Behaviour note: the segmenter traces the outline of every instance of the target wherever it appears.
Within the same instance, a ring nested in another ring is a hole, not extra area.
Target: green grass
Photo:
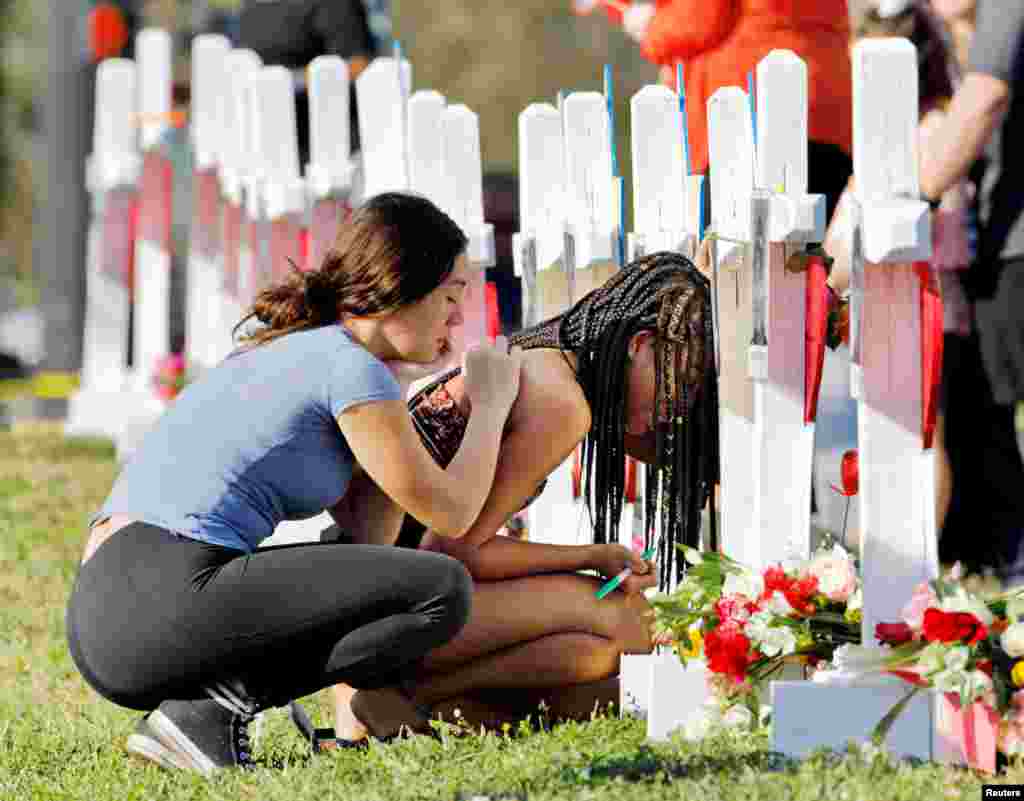
[[[295,799],[381,801],[471,798],[588,799],[611,801],[674,799],[796,799],[809,801],[899,799],[980,799],[982,778],[965,770],[931,765],[914,767],[861,756],[821,754],[799,765],[787,765],[769,753],[766,735],[720,736],[701,743],[645,744],[642,723],[599,716],[585,724],[552,725],[541,716],[505,734],[466,733],[442,723],[439,740],[417,736],[388,745],[376,744],[365,754],[342,752],[311,757],[283,712],[270,712],[256,755],[261,768],[248,774],[232,770],[209,780],[169,772],[126,758],[122,748],[139,714],[113,706],[93,693],[77,674],[65,647],[63,614],[84,537],[84,520],[107,493],[115,475],[114,454],[108,442],[64,440],[54,431],[39,427],[0,434],[0,800],[59,799],[118,801],[162,799],[291,801]],[[305,705],[323,726],[325,708],[312,696]],[[998,781],[1024,783],[1024,768],[1014,767]]]

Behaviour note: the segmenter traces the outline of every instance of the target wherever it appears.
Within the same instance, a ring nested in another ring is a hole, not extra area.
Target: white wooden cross
[[[749,96],[735,86],[721,89],[710,99],[708,112],[713,224],[716,254],[714,275],[719,355],[722,486],[722,540],[725,553],[756,569],[809,555],[811,473],[813,454],[813,420],[805,421],[805,349],[807,273],[787,270],[788,257],[807,243],[824,239],[825,197],[807,195],[807,84],[805,63],[790,51],[772,51],[757,66],[757,147],[755,153]]]
[[[137,184],[141,168],[134,117],[137,99],[136,64],[128,59],[106,59],[97,67],[93,148],[86,169],[86,183],[93,201],[88,240],[85,319],[81,386],[70,398],[65,430],[69,436],[96,435],[116,438],[124,418],[123,406],[128,348],[130,295],[129,282],[132,263],[134,207],[137,201]]]
[[[921,285],[913,263],[931,258],[928,206],[919,200],[917,153],[918,98],[917,55],[913,45],[905,39],[879,39],[857,43],[853,52],[855,217],[852,254],[856,316],[852,388],[858,400],[861,525],[861,568],[864,598],[862,644],[877,647],[874,632],[877,622],[896,622],[917,584],[938,576],[934,513],[934,456],[923,440],[922,382]],[[799,757],[819,746],[839,746],[849,739],[865,739],[882,717],[909,687],[896,678],[869,679],[848,668],[817,673],[814,683],[776,683],[772,690],[774,715],[773,748]],[[896,753],[926,759],[958,759],[937,734],[935,697],[923,692],[905,709],[888,736],[887,746]],[[821,726],[821,709],[830,709],[829,726]]]
[[[259,210],[265,239],[260,245],[265,261],[259,261],[263,286],[283,280],[293,268],[303,263],[300,253],[300,232],[305,210],[306,188],[300,174],[294,95],[294,81],[291,71],[281,66],[266,66],[254,75],[251,83],[254,121],[260,167]]]
[[[463,348],[487,341],[486,300],[486,269],[496,263],[493,225],[484,221],[482,161],[478,115],[464,105],[448,105],[442,113],[443,149],[443,162],[448,192],[441,206],[468,236],[467,259],[472,267],[463,312],[465,320],[456,347]]]
[[[190,244],[186,276],[185,335],[187,362],[191,370],[212,367],[227,354],[230,344],[229,330],[232,322],[225,311],[220,192],[218,173],[220,105],[225,101],[225,60],[231,45],[225,36],[203,33],[192,40],[192,96],[190,118],[193,172],[192,185],[192,215],[190,229]]]
[[[362,160],[362,200],[389,191],[407,191],[409,187],[409,176],[406,122],[406,104],[411,87],[412,69],[408,61],[398,61],[390,57],[380,57],[373,60],[356,79],[356,88]]]
[[[631,100],[634,231],[629,238],[630,260],[662,250],[679,252],[691,258],[695,255],[698,232],[700,192],[703,176],[688,176],[684,152],[685,126],[680,97],[664,86],[650,84],[638,91]],[[672,652],[658,652],[648,655],[623,655],[620,664],[620,709],[622,713],[647,718],[648,737],[661,740],[707,698],[705,669],[700,663],[692,663],[684,669]],[[638,464],[637,503],[643,505],[647,470]],[[624,527],[620,543],[627,545],[633,527]]]
[[[172,44],[170,35],[166,30],[151,28],[138,32],[135,45],[138,63],[138,99],[140,143],[143,154],[139,214],[135,258],[133,335],[133,358],[134,388],[140,394],[142,404],[150,409],[147,416],[158,414],[162,407],[151,387],[151,379],[158,360],[168,355],[170,350],[170,304],[172,165],[162,145],[169,125],[172,85]]]
[[[158,361],[170,355],[170,314],[171,226],[173,182],[173,166],[165,149],[164,140],[170,121],[172,86],[172,43],[170,34],[163,29],[147,28],[137,34],[135,44],[137,58],[138,126],[142,159],[134,256],[133,285],[132,366],[129,379],[131,399],[115,441],[119,461],[127,459],[166,406],[151,386]]]
[[[308,269],[319,269],[324,255],[334,242],[339,225],[349,215],[355,165],[352,158],[350,136],[350,78],[347,63],[338,56],[318,56],[308,66],[309,98],[310,162],[306,167],[306,179],[311,201],[311,210]]]
[[[247,49],[235,49],[225,57],[226,96],[220,106],[220,179],[223,195],[223,242],[225,286],[228,300],[226,313],[232,328],[240,320],[245,309],[252,300],[254,287],[252,240],[253,225],[249,212],[250,196],[255,197],[257,186],[255,172],[254,138],[250,109],[250,79],[262,68],[262,61],[255,52]]]

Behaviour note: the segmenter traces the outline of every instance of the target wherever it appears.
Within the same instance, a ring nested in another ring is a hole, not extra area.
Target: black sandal
[[[347,749],[366,750],[369,746],[369,737],[358,740],[350,740],[337,737],[333,728],[316,728],[302,705],[293,700],[289,704],[290,716],[292,721],[304,739],[310,743],[312,753],[317,754],[327,751],[339,749]]]

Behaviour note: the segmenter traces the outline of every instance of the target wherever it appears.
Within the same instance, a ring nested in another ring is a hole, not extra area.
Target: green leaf
[[[912,686],[905,696],[893,706],[879,722],[872,731],[871,738],[872,742],[877,746],[881,746],[884,742],[892,726],[909,703],[921,688],[917,686]]]

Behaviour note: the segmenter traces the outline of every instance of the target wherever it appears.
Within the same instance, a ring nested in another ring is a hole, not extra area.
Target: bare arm
[[[480,515],[463,538],[456,541],[443,539],[427,531],[423,547],[439,550],[462,561],[477,580],[495,580],[548,572],[571,572],[594,566],[590,546],[557,546],[526,542],[496,535],[511,515],[519,509],[548,475],[570,455],[589,430],[590,415],[581,391],[542,365],[528,363],[524,367],[518,399],[510,417],[508,432],[502,443],[493,485]],[[459,387],[450,384],[449,389],[457,396]]]
[[[444,536],[459,537],[464,535],[478,516],[493,480],[501,433],[506,415],[503,409],[485,406],[476,409],[470,420],[461,447],[447,470],[441,469],[427,452],[414,429],[404,401],[379,401],[360,405],[347,410],[337,417],[339,426],[355,456],[370,478],[400,507]]]
[[[994,130],[1000,123],[1009,105],[1010,91],[1006,82],[990,75],[974,72],[967,75],[950,104],[945,122],[922,150],[920,183],[923,196],[938,199],[943,193],[965,177],[973,164],[981,155]]]
[[[357,466],[345,494],[338,503],[328,510],[335,521],[355,544],[393,545],[396,541],[406,512],[376,485],[368,475]]]

